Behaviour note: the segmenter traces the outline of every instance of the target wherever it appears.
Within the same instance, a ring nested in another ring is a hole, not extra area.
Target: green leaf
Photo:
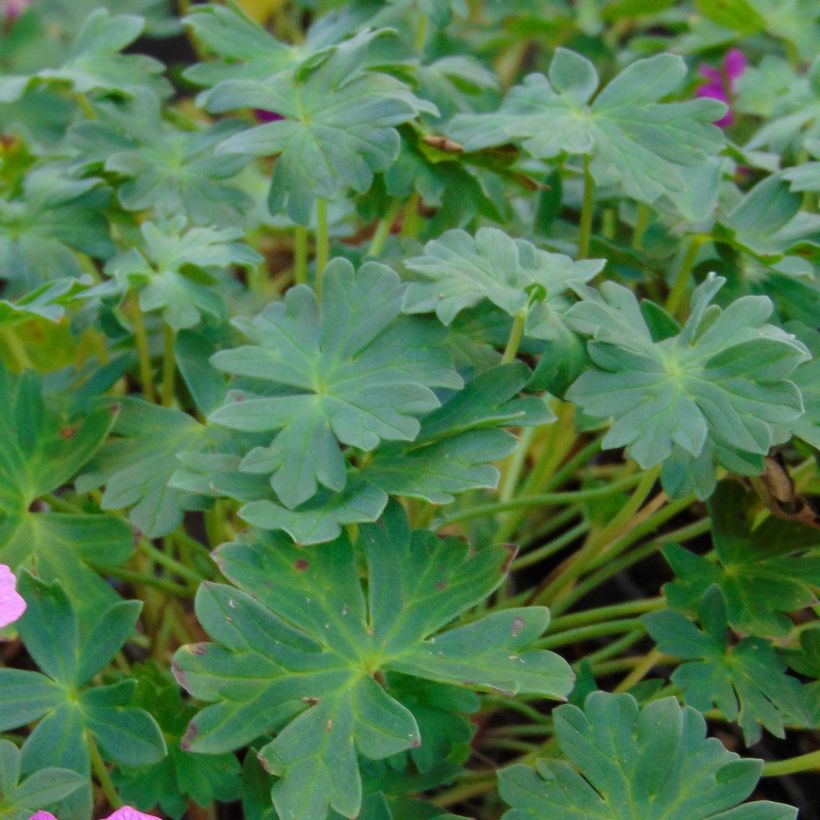
[[[696,612],[701,599],[710,585],[717,584],[725,597],[729,622],[736,631],[760,637],[786,638],[794,626],[788,614],[812,605],[815,600],[815,591],[820,585],[820,558],[811,551],[820,545],[820,533],[805,526],[770,516],[761,525],[754,527],[754,506],[740,485],[732,481],[722,481],[709,503],[713,541],[718,561],[713,563],[676,545],[666,546],[664,554],[677,576],[677,580],[664,586],[671,607]]]
[[[381,446],[370,463],[362,472],[362,476],[391,495],[423,499],[435,504],[446,504],[454,501],[454,495],[471,489],[496,488],[500,474],[494,463],[509,455],[517,444],[515,437],[500,427],[522,427],[546,424],[555,419],[542,399],[531,397],[518,398],[530,375],[526,367],[520,363],[495,367],[478,375],[439,408],[422,418],[419,435],[411,445],[394,444]]]
[[[185,741],[195,751],[220,752],[241,747],[262,733],[276,731],[276,738],[259,752],[264,767],[279,777],[271,792],[278,815],[323,819],[330,807],[347,817],[358,814],[362,792],[356,752],[367,758],[380,760],[423,743],[415,717],[379,683],[380,673],[395,671],[424,679],[483,690],[520,691],[561,699],[571,690],[573,676],[567,664],[550,652],[526,649],[547,627],[548,611],[535,607],[505,610],[440,634],[440,630],[484,598],[502,582],[510,558],[506,548],[487,548],[473,555],[463,542],[440,539],[425,530],[410,534],[403,511],[394,505],[379,523],[361,528],[360,543],[366,561],[369,593],[366,599],[358,576],[359,553],[345,536],[322,548],[320,557],[277,538],[220,547],[216,558],[225,575],[238,586],[202,585],[196,601],[197,617],[217,643],[186,646],[175,655],[176,677],[194,696],[211,703],[191,723]]]
[[[100,448],[116,418],[116,409],[100,408],[86,415],[71,415],[60,402],[45,403],[39,378],[31,371],[16,379],[0,367],[0,394],[6,399],[0,406],[0,438],[3,442],[0,458],[0,560],[15,569],[21,566],[36,566],[39,574],[47,580],[60,579],[84,618],[97,619],[101,608],[106,608],[117,599],[115,592],[89,565],[111,566],[124,562],[133,551],[132,532],[124,522],[101,515],[70,514],[33,510],[33,504],[39,498],[58,489],[71,480]]]
[[[274,169],[269,200],[270,211],[275,214],[286,206],[291,219],[302,224],[308,224],[314,197],[333,201],[348,187],[361,194],[370,189],[374,173],[386,170],[399,155],[400,141],[396,126],[412,121],[422,112],[437,113],[433,105],[417,98],[403,82],[387,74],[365,69],[362,65],[372,33],[365,33],[356,38],[356,46],[336,50],[305,78],[293,70],[280,72],[264,80],[229,80],[219,84],[208,96],[209,111],[218,112],[251,107],[279,113],[284,119],[255,127],[229,138],[217,150],[221,152],[264,156],[279,155]]]
[[[766,20],[758,14],[753,5],[747,0],[696,0],[695,6],[698,11],[714,23],[737,32],[743,35],[755,34],[766,30]]]
[[[138,768],[120,767],[115,774],[115,782],[122,798],[126,803],[144,811],[149,811],[159,805],[167,815],[178,818],[186,811],[188,798],[204,808],[214,800],[230,802],[238,798],[240,765],[233,754],[201,755],[180,749],[180,740],[196,709],[191,704],[183,704],[179,688],[167,674],[154,666],[145,665],[133,668],[138,684],[135,702],[155,717],[162,730],[168,744],[168,755],[156,764]]]
[[[141,227],[143,246],[141,250],[132,247],[110,261],[105,269],[119,284],[123,292],[133,288],[139,291],[140,308],[144,311],[162,310],[164,321],[175,330],[194,326],[201,320],[203,312],[220,319],[224,315],[224,305],[213,287],[232,265],[251,267],[263,260],[259,254],[241,241],[243,232],[234,228],[184,228],[184,218],[167,220],[162,226],[151,222],[144,222]]]
[[[566,395],[589,415],[603,419],[613,417],[614,423],[602,442],[607,449],[626,446],[628,454],[646,469],[675,456],[685,465],[702,458],[704,478],[696,489],[700,497],[708,496],[714,488],[714,462],[746,475],[762,472],[762,459],[774,442],[776,425],[795,420],[804,412],[800,392],[788,378],[809,353],[795,337],[766,322],[773,309],[768,297],[748,296],[736,300],[724,310],[708,304],[726,280],[712,275],[693,294],[691,315],[679,334],[655,342],[634,295],[624,287],[609,281],[567,312],[567,322],[577,331],[592,338],[587,347],[594,366],[582,374]],[[663,481],[669,492],[681,492],[666,473]]]
[[[435,312],[443,324],[450,325],[459,312],[486,299],[513,317],[528,306],[533,288],[540,288],[546,299],[553,300],[575,286],[586,283],[604,267],[605,260],[589,260],[574,262],[567,255],[545,252],[523,239],[513,239],[496,228],[480,228],[474,238],[462,230],[451,230],[426,244],[423,255],[406,260],[406,267],[424,277],[423,281],[410,283],[403,299],[403,311],[410,313]]]
[[[820,192],[820,162],[807,162],[781,172],[781,178],[790,182],[790,191],[795,192]],[[820,160],[820,139],[806,139],[805,148],[815,159]]]
[[[785,665],[777,653],[767,641],[757,638],[743,638],[733,645],[728,644],[726,606],[721,591],[713,585],[705,594],[699,610],[699,617],[703,632],[681,614],[668,610],[651,613],[642,619],[660,651],[686,661],[673,672],[671,680],[683,690],[685,702],[703,713],[715,705],[729,721],[737,722],[743,731],[746,744],[751,746],[761,738],[761,726],[779,738],[784,736],[784,724],[790,721],[805,726],[809,718],[798,681],[787,675]]]
[[[77,147],[84,169],[103,169],[116,175],[119,181],[118,196],[123,207],[133,212],[153,208],[157,218],[167,219],[184,213],[194,225],[221,227],[240,224],[251,204],[249,197],[240,190],[225,183],[242,169],[248,160],[240,156],[215,155],[215,146],[242,127],[235,121],[222,121],[206,129],[193,127],[185,131],[162,120],[159,98],[148,91],[139,89],[131,98],[117,103],[110,102],[97,105],[97,119],[74,125],[68,135],[69,143]]]
[[[167,534],[179,524],[185,511],[201,508],[202,502],[197,495],[169,487],[168,482],[174,471],[180,466],[176,456],[183,452],[203,453],[226,446],[224,432],[202,424],[188,414],[151,404],[140,399],[126,397],[118,401],[119,410],[112,438],[89,465],[77,483],[78,490],[84,492],[95,486],[105,485],[101,507],[107,510],[130,508],[130,519],[142,532],[152,538]]]
[[[78,300],[88,283],[69,278],[63,278],[42,284],[14,301],[4,299],[0,301],[0,329],[33,319],[43,319],[53,322],[61,320],[65,315],[67,306]]]
[[[20,751],[11,741],[4,739],[0,741],[0,814],[4,817],[13,820],[21,820],[38,811],[51,807],[56,803],[79,789],[86,784],[86,779],[76,772],[64,769],[51,767],[40,770],[20,781]]]
[[[798,811],[786,805],[764,801],[738,806],[751,794],[761,773],[762,761],[742,758],[724,748],[718,739],[706,737],[706,722],[693,708],[681,707],[673,697],[657,700],[640,709],[632,695],[595,692],[587,697],[583,710],[571,704],[555,709],[555,733],[566,760],[540,759],[534,769],[520,763],[499,772],[499,788],[502,798],[513,808],[504,815],[505,820],[554,817],[582,820],[702,820],[709,818],[759,818],[763,820],[794,820]]]
[[[442,346],[443,331],[426,320],[399,316],[403,288],[397,275],[383,265],[368,262],[356,272],[348,261],[338,258],[329,264],[324,274],[325,290],[321,307],[309,287],[299,286],[288,290],[284,302],[274,303],[252,321],[237,319],[233,323],[255,344],[217,353],[211,360],[218,369],[254,380],[258,390],[235,392],[231,401],[212,413],[209,420],[233,429],[250,432],[279,431],[268,447],[250,451],[241,468],[248,472],[271,475],[271,485],[283,503],[292,510],[314,496],[320,485],[339,493],[347,484],[345,459],[339,444],[371,451],[383,440],[414,441],[421,428],[417,417],[441,404],[430,387],[461,387],[461,381]]]
[[[547,76],[533,73],[510,91],[498,112],[483,114],[460,114],[455,117],[447,133],[468,151],[518,141],[534,158],[553,159],[564,153],[591,156],[591,172],[597,184],[618,184],[626,195],[650,204],[664,195],[675,195],[685,190],[685,176],[722,150],[723,140],[720,130],[711,124],[726,112],[723,103],[708,99],[663,103],[662,99],[679,87],[687,74],[683,58],[666,53],[635,61],[606,86],[590,105],[589,101],[598,86],[598,76],[592,64],[579,54],[558,48]]]
[[[11,102],[19,98],[31,83],[68,83],[76,93],[84,94],[95,91],[114,92],[127,95],[135,88],[146,86],[162,94],[168,87],[167,83],[157,76],[163,71],[163,64],[150,57],[139,54],[120,54],[139,37],[144,27],[144,19],[133,15],[111,15],[106,8],[96,8],[86,19],[71,47],[66,59],[60,67],[43,69],[30,77],[13,76],[0,79],[0,102]]]
[[[76,252],[104,259],[113,252],[103,211],[109,199],[108,193],[99,188],[99,179],[72,180],[55,167],[43,166],[27,174],[20,195],[5,199],[0,196],[0,279],[10,280],[15,295],[22,295],[46,282],[68,278],[79,279],[83,274]]]
[[[41,768],[43,760],[50,760],[87,777],[90,766],[85,732],[93,736],[108,759],[133,765],[151,764],[165,755],[165,744],[158,726],[146,712],[131,706],[136,683],[130,680],[103,686],[85,685],[133,633],[140,603],[121,602],[100,614],[99,622],[110,627],[109,635],[104,625],[83,634],[78,627],[74,609],[59,584],[45,584],[27,573],[22,573],[18,587],[29,606],[19,622],[19,633],[30,655],[43,673],[25,672],[33,692],[41,696],[25,709],[19,709],[23,672],[11,669],[0,669],[0,725],[13,729],[40,719],[25,746],[28,770]]]

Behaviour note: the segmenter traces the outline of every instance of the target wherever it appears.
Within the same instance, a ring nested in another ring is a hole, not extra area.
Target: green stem
[[[138,572],[121,568],[102,567],[91,565],[101,576],[114,578],[131,583],[153,587],[176,597],[191,597],[193,593],[189,588],[144,572]]]
[[[535,428],[531,427],[525,429],[521,434],[503,477],[500,490],[500,501],[505,502],[512,500],[534,433]]]
[[[591,653],[585,656],[585,660],[592,666],[603,663],[609,659],[614,657],[644,638],[646,633],[644,629],[640,628],[633,631],[616,640],[609,643],[601,649]]]
[[[166,407],[171,407],[173,403],[176,368],[176,364],[174,346],[175,337],[174,330],[167,323],[163,323],[164,347],[163,371],[162,386],[162,405]]]
[[[145,539],[141,539],[138,546],[143,552],[157,563],[172,572],[179,577],[189,581],[194,584],[197,585],[204,580],[199,574],[162,552]]]
[[[2,336],[14,360],[18,366],[20,371],[22,372],[28,369],[33,369],[33,365],[24,346],[20,341],[15,332],[13,327],[8,326],[2,332]]]
[[[580,626],[592,622],[608,621],[612,618],[639,613],[644,613],[663,608],[665,604],[665,597],[660,596],[650,599],[644,599],[590,609],[585,611],[555,618],[549,627],[552,631]]]
[[[699,251],[706,238],[696,234],[690,238],[679,269],[665,305],[666,311],[673,317],[677,316],[683,304],[683,298],[690,279],[690,275]]]
[[[711,524],[709,519],[705,519],[676,531],[665,534],[661,537],[653,540],[617,560],[612,560],[609,556],[603,566],[592,573],[563,598],[552,606],[552,613],[556,616],[570,608],[574,603],[615,575],[656,552],[668,543],[683,541],[709,531]],[[652,527],[657,526],[657,522],[652,522]],[[635,540],[641,537],[640,533]]]
[[[307,280],[308,233],[306,227],[297,224],[294,229],[294,280],[296,285],[305,284]]]
[[[528,308],[523,308],[517,312],[514,318],[506,346],[500,363],[505,364],[512,363],[515,359],[523,336],[528,312]]]
[[[397,216],[402,206],[402,202],[398,199],[394,199],[383,217],[379,221],[368,250],[367,255],[372,257],[376,257],[380,256],[393,227]]]
[[[84,93],[76,92],[74,96],[76,103],[88,120],[97,120],[97,115],[88,97]]]
[[[589,155],[584,155],[583,164],[583,197],[580,224],[580,232],[577,259],[586,259],[588,255],[591,235],[594,199],[594,181],[590,172],[590,162]]]
[[[768,762],[763,765],[762,776],[767,777],[780,776],[808,771],[820,771],[820,750],[779,761]]]
[[[544,560],[556,553],[588,531],[590,526],[588,522],[583,521],[549,542],[538,548],[528,552],[513,562],[512,567],[513,571],[522,569],[526,567]]]
[[[410,197],[404,209],[403,222],[401,233],[402,236],[413,239],[417,238],[421,228],[422,220],[418,210],[420,199],[420,195],[415,191]]]
[[[425,44],[427,39],[428,25],[428,19],[426,14],[422,13],[419,16],[419,22],[414,41],[414,50],[419,52],[423,50]]]
[[[149,345],[142,313],[137,295],[133,294],[129,303],[128,311],[132,324],[139,358],[140,378],[144,394],[149,402],[155,402],[156,397],[154,389]]]
[[[109,773],[92,736],[89,732],[86,732],[87,745],[92,768],[99,784],[111,808],[118,809],[122,807],[123,803],[120,799]]]
[[[505,502],[499,502],[481,505],[458,512],[441,520],[442,526],[496,513],[526,507],[568,504],[575,504],[579,502],[599,499],[633,486],[638,483],[640,476],[631,476],[621,481],[600,487],[583,490],[543,494],[515,499]]]
[[[329,259],[329,238],[327,214],[327,204],[325,200],[317,199],[316,204],[316,218],[317,222],[316,245],[316,290],[317,300],[321,301],[322,293],[323,273]]]
[[[563,631],[537,642],[536,647],[543,649],[549,649],[605,635],[629,632],[642,628],[642,622],[635,618],[607,622],[597,623]]]
[[[650,219],[650,211],[647,204],[639,203],[637,209],[635,226],[633,232],[632,247],[639,251],[642,247],[643,238],[648,227]]]

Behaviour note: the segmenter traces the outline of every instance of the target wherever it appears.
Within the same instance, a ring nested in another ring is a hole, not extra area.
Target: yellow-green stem
[[[316,291],[317,299],[321,302],[322,294],[322,285],[324,269],[328,263],[329,257],[329,238],[327,214],[327,203],[321,199],[317,199],[316,204],[316,219],[317,223],[316,246]]]
[[[528,312],[528,308],[523,308],[516,313],[514,318],[506,346],[501,361],[502,364],[512,363],[515,359],[524,333]]]
[[[91,103],[85,93],[77,92],[73,95],[78,106],[86,117],[87,119],[92,120],[98,119],[96,113]]]
[[[13,327],[9,326],[2,330],[2,337],[11,355],[21,372],[29,369],[33,369],[33,365],[24,346],[17,336]]]
[[[820,772],[820,750],[779,761],[768,762],[763,765],[762,776],[769,777],[780,776],[802,772],[811,771]]]
[[[308,232],[306,227],[297,224],[294,229],[294,257],[293,261],[294,269],[294,282],[298,285],[306,283],[307,279]]]
[[[97,780],[111,808],[116,809],[120,808],[124,805],[117,792],[104,761],[101,756],[92,735],[86,731],[87,744],[91,765]]]
[[[704,237],[696,235],[690,238],[674,282],[667,299],[665,306],[667,312],[674,317],[680,313],[683,306],[686,289],[690,279],[691,272],[700,249],[704,241]]]
[[[589,155],[584,155],[583,164],[583,197],[580,224],[580,232],[577,258],[581,260],[588,257],[591,235],[594,200],[594,181],[590,172],[590,162]]]
[[[419,194],[414,192],[410,197],[404,209],[403,222],[401,235],[413,239],[417,238],[421,228],[422,221],[418,209],[420,198]]]
[[[128,312],[132,323],[139,360],[140,378],[145,397],[151,402],[155,402],[156,398],[154,388],[149,345],[143,317],[139,302],[138,296],[134,293],[129,300]]]
[[[390,204],[384,216],[378,223],[376,230],[372,238],[368,251],[368,256],[376,257],[380,255],[392,230],[393,225],[402,205],[401,200],[395,199]]]
[[[174,346],[175,336],[174,330],[167,323],[163,323],[164,347],[163,371],[162,388],[162,404],[166,407],[171,407],[173,403],[175,382],[176,366]]]
[[[418,19],[418,26],[414,42],[414,51],[422,51],[425,45],[427,39],[428,23],[428,19],[426,14],[420,12]]]
[[[633,232],[632,243],[632,247],[637,250],[642,249],[643,238],[648,227],[650,218],[650,211],[647,205],[641,203],[637,205],[636,221]]]

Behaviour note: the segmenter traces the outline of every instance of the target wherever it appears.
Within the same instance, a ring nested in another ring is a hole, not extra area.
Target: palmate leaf
[[[80,280],[69,278],[58,279],[39,286],[14,301],[5,299],[0,300],[0,329],[33,319],[44,319],[55,323],[65,316],[67,306],[81,298],[91,281],[90,276],[88,279]]]
[[[564,153],[591,156],[590,170],[597,184],[617,183],[626,195],[651,204],[665,194],[673,196],[685,190],[684,176],[717,154],[724,145],[720,129],[710,124],[725,114],[725,105],[710,98],[670,103],[659,102],[681,85],[687,73],[683,59],[667,53],[634,62],[609,83],[590,104],[599,82],[594,66],[580,55],[559,47],[547,75],[532,74],[510,91],[497,113],[456,115],[447,133],[468,151],[520,141],[526,151],[537,158],[552,159]]]
[[[820,588],[820,557],[811,551],[820,545],[820,533],[804,525],[769,516],[761,525],[754,527],[754,507],[749,504],[749,496],[737,482],[723,481],[708,503],[712,522],[712,536],[718,562],[711,562],[676,545],[668,545],[663,552],[678,577],[663,588],[671,607],[695,613],[703,596],[712,583],[718,585],[726,601],[728,621],[736,631],[760,637],[783,638],[789,635],[794,626],[787,614],[812,605]]]
[[[423,319],[399,316],[403,289],[397,274],[381,264],[367,263],[356,272],[347,260],[336,259],[328,265],[324,275],[325,291],[320,307],[312,290],[303,285],[289,290],[283,302],[273,304],[252,321],[237,318],[233,324],[256,344],[217,353],[211,360],[218,369],[253,380],[259,389],[234,394],[231,401],[210,415],[211,421],[239,431],[256,432],[279,430],[269,447],[251,450],[242,466],[245,471],[271,475],[271,484],[281,501],[291,510],[314,496],[320,485],[339,493],[347,484],[345,460],[340,443],[365,451],[373,450],[382,440],[414,441],[421,428],[417,417],[441,404],[430,387],[462,387],[462,383],[442,345],[443,329]]]
[[[699,608],[700,631],[690,619],[669,609],[651,613],[641,618],[660,651],[686,661],[673,672],[671,680],[681,688],[686,703],[702,712],[708,711],[714,703],[728,720],[739,723],[747,746],[760,740],[762,727],[778,737],[784,737],[784,723],[808,724],[809,716],[799,682],[787,674],[785,663],[767,641],[757,638],[743,638],[733,645],[729,644],[726,605],[720,589],[713,585],[706,592]]]
[[[205,453],[229,447],[225,432],[200,423],[192,416],[174,409],[161,407],[130,396],[118,400],[119,413],[112,431],[113,437],[88,465],[76,484],[80,493],[105,484],[101,507],[110,510],[129,508],[129,516],[134,525],[151,538],[163,536],[172,531],[181,521],[185,511],[202,508],[207,501],[196,494],[168,486],[169,478],[179,466],[177,455],[183,452]]]
[[[203,312],[218,318],[225,312],[222,301],[211,286],[233,265],[251,267],[262,261],[262,256],[241,241],[244,233],[238,228],[184,228],[184,217],[167,221],[161,226],[152,222],[144,222],[141,227],[144,242],[142,249],[130,248],[111,260],[106,267],[106,272],[118,282],[123,293],[132,288],[138,291],[140,307],[143,311],[162,310],[165,322],[175,330],[191,327],[199,322]]]
[[[568,704],[555,709],[555,733],[562,752],[568,760],[540,759],[534,768],[519,764],[499,772],[499,791],[511,808],[504,816],[504,820],[553,817],[571,820],[695,820],[719,819],[794,820],[797,810],[783,804],[761,801],[740,805],[753,791],[762,770],[762,760],[744,759],[725,749],[718,739],[706,737],[706,725],[700,713],[689,707],[681,707],[674,698],[662,698],[640,709],[637,702],[630,694],[613,694],[597,691],[588,696],[582,709]]]
[[[264,766],[279,778],[272,788],[273,803],[280,817],[325,818],[330,807],[347,818],[357,816],[363,796],[356,754],[378,760],[425,743],[415,717],[378,682],[382,673],[392,672],[470,688],[533,693],[560,699],[571,690],[573,676],[567,663],[552,653],[525,649],[547,627],[548,611],[537,607],[505,610],[437,635],[440,629],[491,593],[503,579],[510,559],[507,548],[487,548],[471,556],[467,546],[420,530],[411,535],[404,512],[395,504],[379,523],[361,528],[360,542],[368,570],[368,596],[363,592],[358,573],[358,551],[344,535],[314,555],[280,538],[225,545],[216,552],[223,573],[239,588],[204,584],[197,597],[197,617],[217,643],[183,647],[175,657],[175,671],[182,685],[196,697],[211,703],[191,723],[185,741],[193,751],[217,753],[239,748],[265,732],[277,732],[275,739],[258,752]]]
[[[0,439],[3,443],[0,449],[0,561],[12,567],[33,566],[44,579],[60,579],[85,619],[95,620],[103,610],[117,600],[116,592],[89,566],[112,566],[126,561],[133,549],[131,529],[124,522],[104,515],[62,513],[36,510],[33,505],[36,500],[68,483],[84,466],[102,445],[116,418],[116,408],[101,408],[86,415],[72,416],[63,406],[47,404],[43,398],[40,381],[31,371],[15,379],[0,366]]]
[[[541,250],[525,240],[512,238],[502,231],[494,228],[480,228],[474,237],[461,230],[451,230],[426,244],[423,255],[406,260],[406,267],[424,277],[423,281],[410,283],[403,299],[403,310],[408,313],[434,312],[445,325],[450,325],[461,310],[475,306],[485,298],[512,317],[527,308],[533,288],[540,288],[544,299],[554,299],[574,287],[586,283],[603,268],[606,260],[587,260],[575,262],[568,256]],[[537,330],[539,313],[535,310],[530,323]]]
[[[145,22],[142,17],[124,14],[112,16],[106,8],[97,8],[87,17],[61,67],[44,69],[31,76],[11,76],[0,79],[0,102],[13,102],[21,97],[31,85],[39,83],[68,83],[76,93],[84,94],[95,91],[114,92],[127,95],[136,87],[149,87],[161,93],[168,89],[167,82],[157,76],[163,71],[163,64],[149,56],[120,53],[138,38],[143,30]]]
[[[0,198],[0,279],[10,280],[13,291],[21,295],[46,282],[67,277],[79,278],[84,274],[75,251],[104,259],[114,251],[109,237],[107,222],[102,212],[109,199],[109,194],[100,188],[98,179],[75,180],[67,178],[61,169],[53,166],[42,166],[27,174],[21,195],[6,199]]]
[[[263,530],[285,529],[299,544],[321,543],[337,537],[342,525],[376,521],[391,495],[414,497],[438,504],[450,503],[456,494],[472,489],[496,487],[500,473],[493,463],[509,454],[515,448],[516,438],[499,427],[522,427],[548,423],[553,418],[544,401],[536,396],[519,397],[531,374],[523,363],[498,366],[477,376],[439,408],[420,418],[420,430],[414,442],[382,442],[364,469],[347,465],[347,484],[342,492],[321,489],[313,498],[289,510],[273,492],[266,473],[254,473],[257,455],[265,456],[266,448],[247,458],[226,454],[202,455],[182,453],[180,468],[171,476],[170,487],[208,496],[227,496],[247,503],[238,512],[243,519]],[[262,470],[266,461],[256,462]]]
[[[179,688],[166,672],[148,664],[133,668],[138,682],[135,703],[154,717],[161,729],[168,745],[168,755],[153,765],[136,768],[120,766],[114,777],[120,795],[127,804],[147,812],[158,806],[170,817],[179,818],[186,812],[189,798],[203,808],[213,801],[232,802],[239,796],[240,764],[233,754],[211,755],[198,755],[180,748],[180,740],[190,720],[197,711],[190,703],[183,704]]]
[[[714,463],[745,475],[762,472],[763,457],[775,440],[775,426],[795,420],[804,412],[800,392],[787,378],[808,356],[808,350],[795,337],[766,322],[773,308],[767,296],[746,296],[735,301],[723,310],[709,304],[725,280],[712,274],[693,294],[691,315],[679,334],[655,342],[634,294],[624,287],[609,281],[567,312],[567,322],[577,331],[592,338],[587,347],[594,366],[582,374],[566,395],[592,417],[615,419],[603,442],[606,448],[627,447],[627,453],[646,469],[674,457],[670,464],[684,472],[700,497],[707,497],[714,489]],[[662,476],[667,491],[678,494],[689,487],[671,467]]]
[[[0,669],[0,732],[37,722],[24,747],[23,770],[32,771],[54,765],[74,771],[83,776],[87,787],[70,799],[85,803],[81,816],[91,816],[90,763],[86,733],[92,735],[106,759],[133,766],[152,764],[165,755],[166,747],[160,728],[148,713],[131,705],[137,681],[130,679],[104,686],[89,685],[92,679],[111,659],[133,633],[142,606],[141,602],[121,600],[103,611],[94,629],[81,631],[74,608],[59,584],[46,584],[24,572],[19,580],[19,589],[27,604],[27,610],[18,623],[19,633],[39,672],[8,668]]]
[[[97,104],[97,120],[81,122],[72,127],[67,140],[76,149],[81,168],[98,172],[101,168],[116,175],[121,181],[116,192],[122,206],[131,211],[142,211],[152,207],[157,218],[170,218],[184,213],[194,225],[223,227],[240,224],[251,204],[250,198],[240,190],[226,183],[247,164],[247,157],[215,154],[215,146],[242,127],[235,121],[223,121],[206,128],[179,129],[162,120],[159,98],[150,92],[140,89],[129,99]]]
[[[76,772],[66,769],[50,767],[40,770],[21,780],[21,752],[10,740],[2,739],[0,743],[0,816],[9,820],[26,820],[36,812],[48,808],[86,785],[86,779]]]
[[[362,472],[362,477],[392,495],[423,499],[435,504],[446,504],[453,501],[455,495],[470,489],[496,488],[500,474],[494,463],[509,455],[515,447],[516,438],[502,427],[523,427],[547,424],[555,418],[541,397],[519,397],[530,376],[529,370],[521,363],[498,366],[478,375],[440,407],[422,418],[420,433],[412,444],[384,444],[376,452],[373,459]]]
[[[421,112],[436,113],[434,105],[417,98],[403,82],[388,74],[366,69],[363,65],[372,32],[356,37],[356,47],[335,50],[320,66],[303,77],[293,70],[278,73],[265,80],[229,80],[218,85],[209,96],[209,111],[221,112],[250,107],[275,112],[284,119],[255,127],[231,137],[219,146],[218,152],[264,156],[279,155],[274,170],[269,199],[270,211],[276,214],[286,206],[291,218],[301,224],[308,224],[314,197],[331,200],[348,187],[361,194],[370,188],[374,173],[386,170],[399,155],[400,141],[396,126],[414,120]]]

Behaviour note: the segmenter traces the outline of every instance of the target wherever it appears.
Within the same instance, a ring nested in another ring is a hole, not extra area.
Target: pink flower
[[[124,806],[103,820],[160,820],[158,817],[140,812],[129,806]],[[41,810],[30,816],[29,820],[58,820],[54,815],[46,811]]]
[[[3,15],[7,21],[12,21],[21,15],[31,4],[33,0],[6,0],[2,3]]]
[[[262,109],[254,109],[254,113],[258,121],[264,123],[274,122],[283,120],[286,118],[278,113],[269,111]]]
[[[8,566],[0,563],[0,629],[18,620],[26,610],[26,603],[16,590],[16,578]]]
[[[736,91],[737,81],[747,68],[747,61],[743,51],[735,48],[726,53],[720,68],[716,69],[704,64],[699,65],[699,74],[708,81],[696,90],[697,96],[716,99],[730,105]],[[714,123],[722,128],[732,124],[734,120],[731,106],[724,116]]]

